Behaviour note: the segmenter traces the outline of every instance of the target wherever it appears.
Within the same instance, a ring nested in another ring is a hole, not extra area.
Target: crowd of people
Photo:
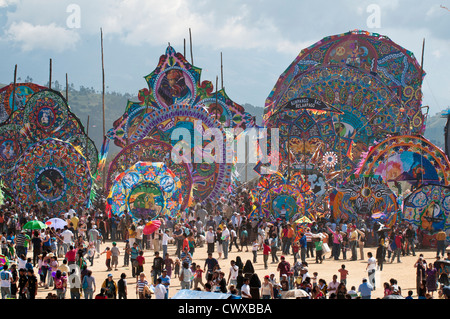
[[[69,206],[60,214],[49,213],[45,205],[37,204],[27,213],[20,212],[13,204],[8,202],[0,208],[1,253],[11,261],[0,271],[2,298],[35,299],[38,289],[49,289],[47,299],[94,299],[128,299],[130,279],[135,285],[137,298],[169,299],[172,280],[178,280],[182,289],[231,294],[232,298],[257,299],[298,298],[317,299],[368,299],[376,288],[382,288],[385,296],[391,295],[412,298],[414,291],[403,292],[395,278],[383,283],[375,282],[375,271],[382,271],[385,263],[401,262],[401,256],[415,255],[420,243],[417,230],[411,225],[402,222],[389,230],[370,218],[335,222],[330,218],[321,218],[307,224],[280,218],[249,217],[253,205],[258,205],[244,189],[215,203],[196,204],[176,218],[160,217],[160,228],[148,236],[144,232],[146,220],[133,220],[128,214],[107,216],[102,205],[85,209]],[[448,266],[449,254],[445,255],[445,235],[444,242],[437,245],[437,260],[428,263],[421,255],[415,264],[417,281],[416,298],[449,298]],[[366,276],[358,286],[347,287],[347,271],[344,263],[330,281],[320,278],[311,263],[326,263],[328,259],[340,261],[367,260]],[[105,268],[107,272],[117,271],[121,267],[131,267],[131,279],[123,272],[117,282],[111,272],[98,283],[91,269],[100,256],[105,257]],[[25,223],[31,220],[44,221],[54,217],[62,218],[68,223],[62,228],[48,228],[32,231],[22,230]],[[256,262],[262,262],[267,270],[270,264],[276,265],[276,272],[270,270],[261,279],[253,267]],[[239,255],[229,260],[229,253],[233,252],[251,252],[250,258],[243,261]],[[197,249],[206,249],[208,258],[198,259]],[[148,251],[154,252],[151,264],[143,254]],[[376,254],[364,251],[367,246],[376,247]],[[442,231],[436,235],[437,240],[442,240]],[[124,248],[119,248],[118,242],[125,244]],[[100,245],[107,246],[101,252]]]

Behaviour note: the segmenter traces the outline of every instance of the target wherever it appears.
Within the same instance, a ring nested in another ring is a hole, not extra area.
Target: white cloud
[[[18,0],[0,0],[0,8],[4,8],[18,3]]]
[[[76,31],[67,29],[60,27],[53,23],[46,25],[33,25],[27,22],[22,21],[17,23],[13,22],[5,32],[6,38],[13,43],[19,46],[22,51],[45,50],[60,52],[67,50],[73,49],[78,41],[80,40],[80,37]]]

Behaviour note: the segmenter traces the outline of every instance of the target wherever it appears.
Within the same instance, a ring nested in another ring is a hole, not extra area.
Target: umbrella
[[[301,217],[294,222],[297,224],[306,224],[304,223],[308,224],[313,222],[308,218],[309,217],[303,216]]]
[[[161,222],[158,220],[150,220],[145,226],[143,232],[146,235],[152,234],[155,231],[160,228]]]
[[[41,222],[42,221],[33,220],[28,222],[23,226],[24,231],[25,230],[35,230],[47,228],[47,225]]]
[[[2,266],[6,264],[9,264],[9,262],[8,258],[4,255],[0,255],[0,266]]]
[[[293,290],[289,290],[284,296],[286,298],[301,298],[310,297],[310,294],[304,290],[302,289],[291,289]]]
[[[59,218],[51,218],[45,222],[45,226],[46,225],[51,228],[52,227],[56,229],[63,229],[67,224],[68,223],[64,220]]]
[[[406,299],[403,296],[399,295],[391,294],[393,295],[388,295],[382,298],[383,299]]]

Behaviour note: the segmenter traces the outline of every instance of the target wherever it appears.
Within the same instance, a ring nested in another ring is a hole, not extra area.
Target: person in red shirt
[[[278,264],[277,271],[279,271],[280,276],[280,280],[282,279],[283,275],[289,276],[290,268],[290,263],[286,261],[284,256],[280,256],[281,262]]]
[[[106,295],[106,290],[105,288],[101,288],[100,293],[95,296],[95,299],[108,299]]]
[[[394,251],[394,253],[391,260],[391,264],[394,260],[396,256],[397,258],[397,262],[400,263],[400,257],[402,249],[402,237],[400,232],[398,232],[394,238],[394,240],[396,248]]]
[[[268,269],[268,263],[269,255],[271,251],[270,244],[269,246],[269,241],[266,239],[263,243],[263,257],[264,265],[265,269]]]
[[[345,265],[343,264],[342,264],[340,269],[338,271],[340,274],[340,282],[346,285],[347,283],[347,277],[349,273],[347,269],[345,269]]]
[[[65,256],[65,258],[67,261],[68,265],[74,264],[76,263],[76,259],[77,249],[76,249],[71,245]]]
[[[142,250],[138,252],[140,253],[136,259],[137,263],[138,263],[137,272],[139,274],[144,271],[144,266],[143,266],[145,263],[145,257],[143,255],[144,252]]]

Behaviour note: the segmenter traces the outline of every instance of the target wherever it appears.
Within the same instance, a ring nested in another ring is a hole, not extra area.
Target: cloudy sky
[[[326,36],[361,29],[385,35],[412,52],[420,62],[423,38],[426,38],[424,65],[427,74],[424,83],[424,105],[430,105],[430,114],[434,114],[450,106],[450,9],[450,0],[385,0],[381,1],[347,0],[178,0],[38,0],[0,0],[0,84],[13,82],[14,64],[18,64],[18,76],[24,79],[27,75],[32,77],[34,82],[44,85],[48,80],[49,58],[53,60],[53,79],[64,84],[66,72],[77,89],[80,85],[101,89],[100,28],[103,28],[106,77],[107,90],[135,94],[146,85],[144,76],[152,72],[169,42],[178,52],[183,52],[183,40],[187,41],[187,57],[189,61],[189,27],[192,31],[194,64],[203,69],[202,80],[209,80],[215,83],[216,76],[220,76],[220,53],[223,52],[224,84],[227,94],[236,102],[262,106],[279,76],[302,50]]]

